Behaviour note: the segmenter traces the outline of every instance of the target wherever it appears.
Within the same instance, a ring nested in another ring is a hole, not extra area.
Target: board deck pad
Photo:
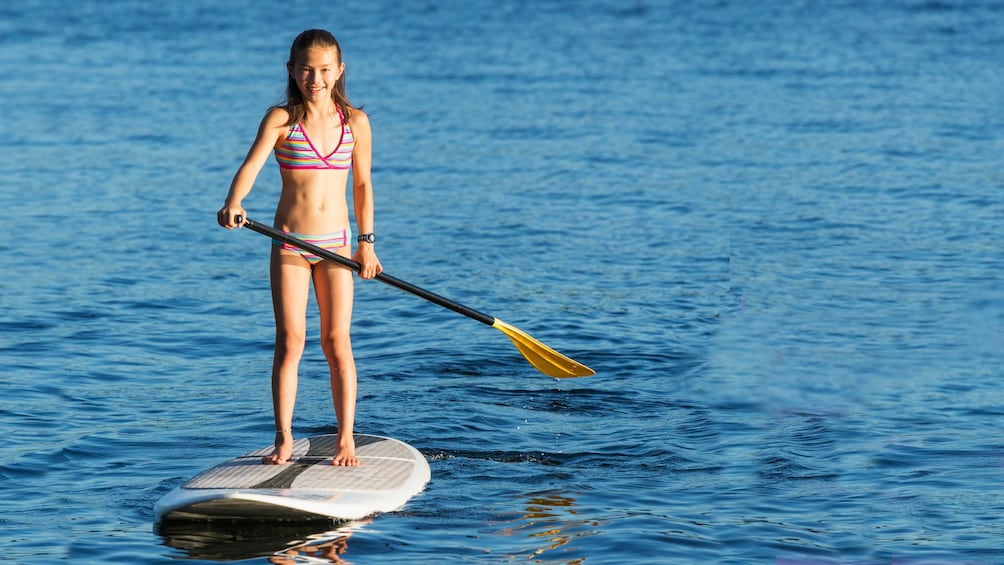
[[[160,519],[201,519],[224,518],[288,519],[324,517],[349,520],[396,509],[424,487],[430,477],[428,464],[423,456],[411,446],[397,440],[376,436],[357,434],[355,438],[359,467],[337,467],[330,463],[337,450],[337,435],[323,435],[295,440],[290,461],[283,465],[266,465],[261,462],[274,448],[268,446],[222,463],[199,474],[167,494],[155,507],[155,512]]]

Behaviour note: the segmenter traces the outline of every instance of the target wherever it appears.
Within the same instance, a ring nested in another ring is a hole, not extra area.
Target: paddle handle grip
[[[446,298],[393,276],[381,272],[374,278],[382,282],[480,322],[492,327],[496,321],[494,317]],[[237,216],[235,219],[238,224],[276,240],[302,249],[322,258],[330,260],[357,272],[361,271],[361,265],[357,262],[324,249],[283,232],[255,221]]]

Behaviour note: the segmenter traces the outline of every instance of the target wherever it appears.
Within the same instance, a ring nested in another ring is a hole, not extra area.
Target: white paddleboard
[[[394,439],[377,436],[355,434],[356,454],[360,462],[359,467],[336,467],[330,463],[337,449],[336,435],[323,435],[295,440],[292,458],[285,465],[266,465],[261,462],[274,448],[269,446],[222,463],[207,470],[166,494],[154,507],[158,520],[192,520],[215,519],[297,520],[316,519],[355,520],[377,513],[393,511],[401,507],[413,496],[421,491],[430,479],[430,468],[424,456],[412,446]]]

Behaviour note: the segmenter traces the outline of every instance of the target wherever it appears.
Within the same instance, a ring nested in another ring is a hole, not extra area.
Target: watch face
[[[375,239],[376,239],[374,234],[363,234],[365,235],[361,235],[356,239],[361,242],[374,243],[375,243]]]

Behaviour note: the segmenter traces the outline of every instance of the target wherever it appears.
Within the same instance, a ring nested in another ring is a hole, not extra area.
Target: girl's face
[[[340,61],[338,50],[333,47],[312,47],[301,51],[292,64],[287,67],[291,77],[295,81],[301,92],[305,101],[319,102],[332,100],[332,91],[344,71],[344,64]]]

